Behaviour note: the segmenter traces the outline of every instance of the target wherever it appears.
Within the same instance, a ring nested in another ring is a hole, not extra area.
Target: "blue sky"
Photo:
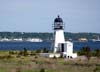
[[[89,32],[100,33],[100,0],[0,0],[0,31],[7,31],[14,32],[14,31],[21,32],[53,32],[52,27],[52,23],[53,25],[54,18],[56,18],[58,14],[62,17],[65,24],[65,31],[67,32],[71,32],[75,33],[80,32]]]

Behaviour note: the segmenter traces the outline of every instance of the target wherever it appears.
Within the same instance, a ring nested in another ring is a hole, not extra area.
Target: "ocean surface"
[[[51,42],[0,42],[0,50],[23,50],[25,48],[29,50],[34,50],[46,48],[50,50],[51,50]],[[98,42],[74,42],[74,51],[78,51],[79,50],[83,47],[89,46],[92,50],[99,49],[100,49],[100,41]]]

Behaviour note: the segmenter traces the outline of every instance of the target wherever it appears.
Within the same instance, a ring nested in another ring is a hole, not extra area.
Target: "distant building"
[[[11,41],[11,40],[5,37],[6,38],[2,38],[0,41]]]
[[[85,42],[83,41],[88,41],[87,38],[79,38],[78,41]]]
[[[42,42],[43,40],[39,38],[29,38],[25,41],[36,42]]]
[[[23,40],[25,39],[20,38],[16,38],[10,39],[6,38],[2,38],[1,40],[0,38],[0,41],[19,41],[19,42],[23,41],[36,42],[42,42],[43,40],[39,38],[30,38]]]
[[[11,41],[23,41],[23,39],[21,38],[15,38]]]

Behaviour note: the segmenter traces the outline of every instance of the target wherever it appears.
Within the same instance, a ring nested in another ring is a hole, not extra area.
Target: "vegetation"
[[[84,47],[79,51],[79,55],[84,55],[89,59],[91,57],[92,53],[90,47]]]
[[[24,39],[29,38],[40,38],[44,40],[48,40],[52,39],[53,36],[52,33],[35,33],[21,32],[0,32],[0,38],[5,38],[5,37],[9,39],[14,38],[22,38]],[[72,38],[70,39],[77,40],[78,38],[82,38],[93,39],[93,38],[96,39],[98,35],[99,37],[100,35],[100,33],[73,33],[65,32],[65,38],[67,39]]]
[[[89,59],[91,58],[89,57],[95,57],[100,58],[100,49],[93,50],[92,51],[90,47],[86,46],[86,47],[81,48],[80,52],[79,50],[78,53],[79,56],[84,55]]]
[[[77,72],[100,72],[100,62],[98,58],[89,58],[91,59],[87,62],[86,60],[78,60],[80,59],[76,60],[69,60],[61,58],[56,59],[52,58],[54,59],[49,58],[41,57],[38,55],[37,54],[32,56],[23,56],[17,57],[16,53],[15,55],[13,55],[11,54],[12,57],[10,58],[0,59],[0,72],[74,72],[72,71]],[[3,53],[6,55],[8,54],[9,56],[9,51],[8,53],[7,51]],[[36,59],[36,55],[38,56]],[[1,52],[0,55],[2,54]]]
[[[95,50],[93,55],[99,57],[100,57],[100,49],[97,49]]]
[[[38,54],[41,52],[48,52],[45,48],[42,50],[32,51],[28,51],[27,48],[25,48],[21,51],[0,51],[0,72],[74,72],[72,71],[77,72],[100,72],[100,50],[90,51],[92,50],[88,47],[84,47],[80,50],[81,51],[77,53],[80,55],[86,55],[88,58],[89,56],[88,61],[85,59],[79,59],[81,58],[74,59],[58,58],[48,58],[42,57]]]

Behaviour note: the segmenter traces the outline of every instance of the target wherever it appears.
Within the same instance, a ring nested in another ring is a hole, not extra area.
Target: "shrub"
[[[30,55],[32,56],[37,54],[33,51],[32,50]]]
[[[100,66],[98,66],[92,71],[95,72],[100,72]]]
[[[39,71],[41,72],[45,72],[45,69],[43,68]]]
[[[19,56],[23,55],[21,56],[27,56],[28,54],[27,49],[25,47],[24,50],[19,52],[18,55]]]
[[[77,53],[80,55],[85,55],[89,60],[92,54],[90,47],[86,46],[88,47],[84,47],[80,50],[81,51]]]

